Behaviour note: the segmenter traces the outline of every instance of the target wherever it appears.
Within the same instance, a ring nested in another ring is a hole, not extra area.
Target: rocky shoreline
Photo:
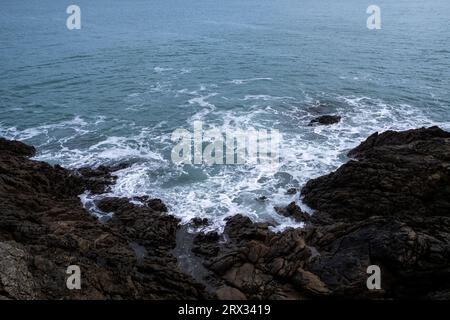
[[[229,217],[223,234],[211,233],[188,234],[177,218],[170,215],[162,202],[156,199],[140,198],[141,205],[132,204],[128,199],[108,198],[96,203],[102,211],[114,213],[110,220],[102,222],[90,215],[83,207],[78,196],[87,190],[93,193],[103,193],[114,181],[113,168],[82,169],[74,171],[32,160],[35,149],[20,142],[0,139],[0,299],[307,299],[346,298],[401,299],[405,298],[450,299],[450,134],[436,127],[398,132],[375,133],[349,153],[351,160],[332,173],[309,181],[301,191],[305,203],[316,211],[311,217],[293,203],[277,212],[306,223],[304,228],[274,233],[266,223],[254,223],[247,217],[240,215]],[[69,265],[79,265],[82,273],[82,290],[68,290],[66,286],[66,270]],[[366,285],[368,265],[378,265],[382,273],[382,290],[368,290]],[[199,224],[208,222],[199,220],[192,223]]]

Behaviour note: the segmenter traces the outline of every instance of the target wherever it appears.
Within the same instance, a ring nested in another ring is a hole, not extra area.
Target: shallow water
[[[372,3],[357,0],[335,1],[254,0],[144,1],[76,1],[82,12],[82,30],[67,31],[65,5],[58,1],[27,2],[3,0],[0,5],[0,135],[25,141],[38,147],[37,159],[60,164],[70,168],[131,161],[134,165],[117,173],[119,178],[111,193],[118,196],[150,195],[165,200],[172,212],[186,222],[195,216],[211,218],[214,229],[223,226],[223,218],[233,213],[243,213],[258,221],[276,221],[283,227],[294,224],[291,220],[277,215],[272,208],[299,198],[285,194],[287,187],[301,187],[307,180],[333,170],[347,160],[345,153],[374,131],[411,128],[436,124],[450,129],[450,30],[448,18],[450,1],[435,0],[431,3],[417,0],[376,1],[382,11],[382,30],[371,31],[366,28],[366,9]],[[193,120],[199,120],[209,127],[273,129],[279,130],[283,137],[280,149],[280,165],[277,170],[263,165],[178,166],[172,163],[170,153],[174,145],[169,136],[177,127],[192,131]],[[340,124],[324,127],[308,127],[311,117],[325,113],[337,113],[344,116]],[[265,194],[269,201],[255,201]]]

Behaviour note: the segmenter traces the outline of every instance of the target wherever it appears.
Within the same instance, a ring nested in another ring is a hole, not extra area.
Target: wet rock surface
[[[104,223],[99,222],[81,206],[78,195],[88,190],[94,193],[103,193],[114,180],[112,168],[82,169],[75,172],[28,159],[35,150],[20,143],[0,140],[0,286],[0,298],[13,299],[125,299],[276,299],[373,298],[378,299],[407,298],[444,299],[450,297],[450,134],[436,127],[432,128],[374,134],[349,153],[352,159],[334,172],[308,182],[301,191],[305,203],[316,211],[311,215],[303,212],[295,202],[277,210],[280,214],[305,223],[305,227],[276,233],[268,223],[255,223],[242,214],[227,218],[223,234],[214,232],[187,234],[187,226],[180,227],[178,219],[169,215],[163,201],[146,197],[136,198],[140,205],[130,203],[130,199],[105,198],[95,203],[100,210],[113,213],[112,219]],[[65,269],[72,264],[80,265],[82,273],[82,290],[67,290]],[[367,267],[376,264],[381,268],[381,290],[367,290]],[[203,227],[208,221],[194,218],[192,226]]]
[[[94,194],[101,194],[109,191],[111,185],[114,184],[117,179],[118,178],[111,173],[128,167],[128,163],[123,163],[118,165],[110,167],[104,166],[100,166],[96,168],[89,168],[87,167],[76,170],[75,173],[81,177],[84,184],[84,188],[88,191]]]
[[[228,219],[224,232],[224,236],[229,241],[222,243],[215,242],[218,248],[216,255],[205,255],[205,266],[219,278],[223,286],[234,288],[241,299],[305,299],[309,297],[326,295],[328,291],[325,286],[318,278],[310,281],[300,281],[295,279],[303,279],[299,275],[312,255],[312,251],[305,243],[302,229],[290,229],[280,233],[271,232],[267,223],[253,223],[248,217],[237,215]],[[198,241],[195,252],[202,254],[202,250],[197,248],[205,246],[205,242]],[[206,245],[210,247],[215,243],[210,241]],[[218,290],[217,295],[222,296],[223,292]]]
[[[449,182],[450,164],[450,134],[434,127],[427,129],[412,130],[400,133],[386,132],[380,135],[374,134],[348,154],[357,160],[349,161],[334,172],[308,182],[301,192],[306,203],[316,209],[330,213],[335,218],[341,218],[353,221],[374,216],[404,217],[406,219],[417,217],[425,218],[431,216],[448,216],[450,204],[450,186]]]
[[[195,227],[198,228],[206,226],[210,223],[209,222],[207,218],[202,218],[196,217],[191,219],[190,224]]]
[[[292,202],[286,207],[275,207],[275,211],[279,214],[284,216],[293,218],[295,221],[300,222],[308,222],[310,219],[310,215],[302,211],[300,207],[294,202]]]
[[[308,230],[305,240],[316,247],[320,254],[308,264],[309,270],[316,274],[338,294],[347,295],[368,295],[364,282],[367,277],[366,266],[373,264],[379,265],[383,274],[384,297],[417,298],[437,297],[450,291],[450,133],[435,127],[399,132],[390,131],[380,134],[374,134],[356,148],[350,151],[349,155],[355,158],[328,175],[309,181],[301,192],[306,203],[318,211],[311,217],[315,227]]]
[[[293,195],[297,193],[297,189],[295,188],[289,188],[288,190],[287,188],[286,194],[291,195]]]
[[[317,125],[329,125],[333,124],[338,123],[341,121],[341,116],[335,115],[324,115],[320,116],[311,120],[309,124],[310,126]]]
[[[158,200],[147,199],[142,206],[131,205],[128,200],[111,198],[101,201],[98,206],[115,212],[112,220],[106,224],[100,222],[83,209],[78,197],[88,186],[101,186],[88,180],[95,176],[99,182],[101,174],[91,174],[86,178],[76,172],[71,172],[57,166],[53,167],[45,163],[30,160],[23,156],[30,156],[32,149],[23,147],[22,143],[1,141],[0,149],[0,298],[5,299],[194,299],[210,297],[201,285],[179,270],[176,259],[171,252],[175,244],[175,234],[178,227],[178,220],[168,215],[162,202]],[[81,270],[82,290],[70,290],[66,288],[67,268],[71,265],[78,265]],[[146,254],[138,256],[136,250],[141,246]],[[108,175],[110,170],[99,169]]]

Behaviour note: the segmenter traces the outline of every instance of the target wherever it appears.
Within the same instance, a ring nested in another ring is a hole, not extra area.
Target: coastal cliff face
[[[96,204],[102,211],[114,213],[111,220],[101,223],[82,207],[78,195],[88,190],[94,193],[103,193],[115,179],[111,174],[114,168],[81,169],[73,171],[28,159],[35,153],[34,148],[19,142],[0,139],[0,298],[15,299],[299,299],[336,297],[347,298],[413,298],[450,299],[450,134],[436,127],[424,129],[374,134],[348,154],[353,159],[328,175],[309,181],[301,191],[305,203],[317,211],[310,217],[293,203],[281,212],[306,220],[303,229],[289,229],[279,233],[271,231],[268,224],[256,223],[241,215],[229,217],[223,235],[213,233],[192,235],[192,244],[188,251],[205,269],[201,276],[181,268],[176,249],[183,229],[159,199],[140,198],[141,206],[130,203],[129,199],[107,198]],[[68,265],[79,265],[82,272],[82,290],[69,290],[66,286]],[[377,264],[381,270],[381,290],[367,290],[367,268]]]

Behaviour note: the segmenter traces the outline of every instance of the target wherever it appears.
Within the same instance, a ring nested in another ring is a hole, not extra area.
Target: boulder
[[[299,222],[307,222],[310,220],[310,216],[306,213],[302,211],[300,207],[294,202],[291,202],[286,208],[275,207],[275,211],[281,215],[285,216],[286,217],[290,217]]]
[[[311,120],[309,124],[310,126],[315,125],[329,125],[334,124],[340,122],[341,118],[341,116],[335,115],[324,115],[320,116]]]

